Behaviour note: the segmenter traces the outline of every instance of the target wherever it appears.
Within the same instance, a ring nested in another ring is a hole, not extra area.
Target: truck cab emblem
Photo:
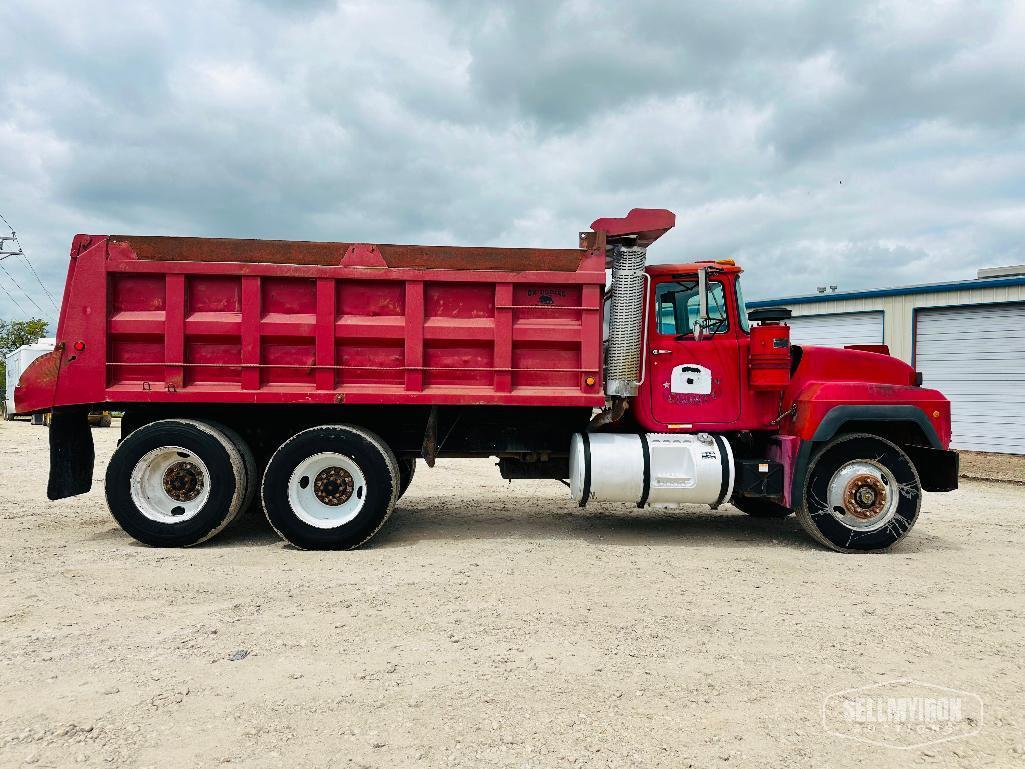
[[[680,365],[673,368],[670,377],[669,388],[672,393],[681,394],[710,395],[712,391],[712,373],[710,369],[697,365],[691,364],[687,365]]]

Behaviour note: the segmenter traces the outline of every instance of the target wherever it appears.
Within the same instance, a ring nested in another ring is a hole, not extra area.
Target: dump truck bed
[[[19,410],[89,403],[176,402],[251,403],[471,404],[602,406],[601,314],[605,280],[603,239],[587,232],[576,249],[510,249],[129,236],[76,236],[58,330],[58,350],[24,382],[33,400],[52,382],[52,403],[19,403]]]

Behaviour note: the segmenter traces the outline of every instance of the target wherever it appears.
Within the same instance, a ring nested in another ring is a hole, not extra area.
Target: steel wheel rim
[[[854,460],[844,464],[832,475],[827,490],[828,511],[848,528],[860,531],[873,531],[887,526],[897,512],[900,495],[900,486],[893,473],[885,466],[869,460]]]
[[[288,501],[293,512],[302,522],[315,528],[328,529],[344,525],[354,520],[366,504],[367,484],[365,476],[357,463],[345,455],[334,452],[323,452],[306,457],[293,471],[288,481]]]
[[[130,495],[135,506],[147,519],[164,524],[175,524],[191,520],[200,512],[209,499],[211,491],[211,478],[207,465],[193,452],[181,446],[163,446],[145,453],[133,467],[130,480]]]

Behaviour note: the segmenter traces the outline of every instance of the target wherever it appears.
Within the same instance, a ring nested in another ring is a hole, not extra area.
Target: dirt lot
[[[1025,485],[1025,456],[974,452],[962,452],[960,460],[960,472],[963,477],[981,480],[1002,480]]]
[[[421,472],[388,527],[368,549],[351,553],[299,552],[283,545],[258,518],[250,518],[205,547],[175,552],[138,546],[115,527],[102,499],[102,471],[119,431],[97,429],[97,482],[90,495],[57,503],[45,502],[46,429],[0,422],[0,765],[174,767],[241,765],[254,767],[441,766],[478,767],[652,766],[683,767],[1025,766],[1025,488],[970,480],[954,495],[927,495],[918,527],[889,555],[841,556],[812,545],[793,521],[757,521],[734,511],[644,512],[614,506],[578,511],[555,482],[503,483],[489,461],[445,462]],[[834,691],[904,678],[974,692],[986,705],[981,731],[975,736],[907,752],[829,736],[822,724],[822,699]]]

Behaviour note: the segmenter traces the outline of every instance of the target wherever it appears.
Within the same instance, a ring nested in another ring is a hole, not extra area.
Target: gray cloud
[[[970,277],[978,266],[1025,261],[1025,90],[1019,41],[1025,37],[1025,13],[1019,3],[934,2],[911,10],[909,3],[701,2],[521,2],[497,5],[466,2],[278,2],[209,4],[186,0],[174,4],[11,0],[0,11],[9,46],[0,86],[0,208],[14,223],[52,293],[59,296],[70,238],[78,231],[564,246],[597,215],[619,215],[634,206],[670,207],[680,213],[680,226],[652,251],[657,260],[736,256],[749,271],[748,296],[791,294],[830,282],[847,288]],[[27,270],[7,261],[17,280],[44,303]],[[0,292],[0,317],[18,314]]]

